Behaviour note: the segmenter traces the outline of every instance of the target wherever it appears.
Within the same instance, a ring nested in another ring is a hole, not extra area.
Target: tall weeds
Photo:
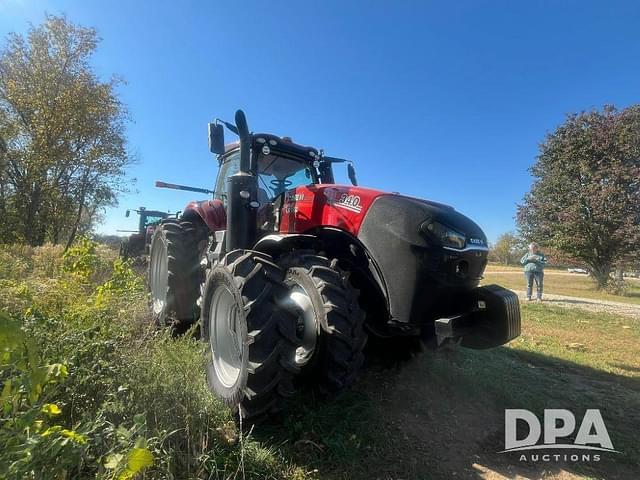
[[[176,339],[152,327],[147,312],[147,298],[142,278],[105,247],[82,238],[78,243],[64,254],[56,247],[0,246],[0,382],[3,390],[0,396],[0,478],[40,479],[96,478],[100,479],[163,478],[303,478],[304,473],[292,467],[273,450],[250,438],[244,439],[242,452],[236,427],[230,414],[209,392],[203,374],[202,345],[189,335]]]

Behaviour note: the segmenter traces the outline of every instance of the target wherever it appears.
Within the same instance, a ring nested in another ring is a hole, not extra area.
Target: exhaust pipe
[[[245,115],[242,110],[238,110],[235,115],[235,120],[240,142],[240,170],[228,178],[228,191],[226,246],[226,252],[237,249],[251,249],[255,243],[257,227],[257,175],[251,164],[251,151],[252,137],[249,131]]]
[[[240,140],[240,172],[244,172],[250,174],[250,162],[251,154],[250,150],[251,144],[251,140],[246,117],[242,110],[237,110],[235,117],[236,127],[238,131],[238,135]]]

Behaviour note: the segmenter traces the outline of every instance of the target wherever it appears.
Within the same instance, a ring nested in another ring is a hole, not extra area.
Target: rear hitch
[[[470,326],[472,318],[468,313],[451,317],[440,318],[435,321],[436,347],[438,349],[454,344],[459,345],[463,336],[471,332],[471,326]]]

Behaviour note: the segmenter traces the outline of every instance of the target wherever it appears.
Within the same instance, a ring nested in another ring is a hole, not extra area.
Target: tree
[[[26,37],[10,33],[4,50],[0,54],[0,136],[3,140],[4,152],[0,151],[0,212],[3,216],[0,228],[0,241],[23,241],[35,246],[47,241],[71,243],[77,234],[90,229],[103,207],[117,204],[117,195],[125,190],[125,170],[132,160],[126,149],[125,128],[128,113],[115,91],[121,82],[115,77],[104,83],[96,75],[89,62],[99,41],[95,30],[75,25],[63,17],[47,16],[43,25],[30,28]]]
[[[505,265],[515,264],[519,261],[520,257],[524,252],[524,245],[521,239],[514,232],[508,232],[500,235],[495,244],[491,247],[490,256],[491,260],[501,263]]]
[[[635,105],[620,111],[612,106],[606,106],[600,111],[595,110],[568,115],[566,121],[547,137],[541,145],[537,161],[531,169],[534,181],[522,204],[518,206],[518,222],[522,235],[528,240],[540,241],[584,263],[596,280],[599,289],[608,284],[613,266],[631,255],[637,258],[640,251],[640,105]]]

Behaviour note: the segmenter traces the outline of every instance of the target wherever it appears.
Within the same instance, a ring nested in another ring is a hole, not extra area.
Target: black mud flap
[[[513,292],[497,285],[490,285],[474,289],[471,293],[469,300],[467,312],[451,317],[438,319],[435,323],[436,335],[438,339],[438,344],[444,343],[449,339],[460,339],[460,345],[467,348],[478,349],[487,349],[505,344],[520,335],[521,327],[521,320],[518,296]]]

